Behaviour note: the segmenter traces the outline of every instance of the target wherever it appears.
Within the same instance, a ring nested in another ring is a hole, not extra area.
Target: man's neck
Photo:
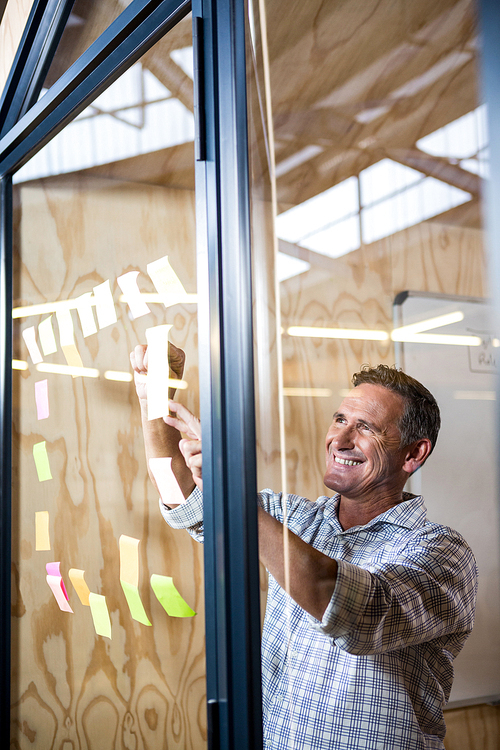
[[[399,504],[403,501],[403,491],[399,490],[383,496],[363,498],[348,498],[341,495],[338,507],[338,520],[344,530],[347,530],[355,526],[362,526],[391,508]]]

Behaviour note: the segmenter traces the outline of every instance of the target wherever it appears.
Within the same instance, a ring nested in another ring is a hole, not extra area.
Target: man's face
[[[401,396],[379,385],[363,384],[351,390],[334,415],[326,437],[326,472],[324,478],[325,485],[347,498],[369,499],[374,491],[378,497],[383,492],[401,491],[407,476],[403,470],[407,450],[400,447],[400,432],[397,425],[403,411],[404,402]]]

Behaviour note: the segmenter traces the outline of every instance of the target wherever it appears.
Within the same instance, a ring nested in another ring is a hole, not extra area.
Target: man
[[[381,365],[354,374],[354,387],[334,415],[326,437],[326,462],[325,485],[336,493],[332,498],[322,496],[314,503],[292,494],[285,498],[267,489],[259,495],[259,553],[270,574],[268,601],[262,641],[264,740],[266,749],[354,749],[407,750],[442,749],[445,730],[442,710],[449,696],[453,673],[452,661],[462,647],[472,627],[476,586],[476,569],[473,555],[462,537],[453,530],[427,521],[423,500],[402,491],[409,476],[423,464],[434,447],[440,424],[439,409],[432,395],[418,382],[398,370]],[[163,516],[173,527],[186,528],[198,539],[202,539],[202,471],[199,423],[185,408],[172,402],[175,417],[164,417],[165,425],[189,435],[179,444],[196,486],[185,505],[170,509],[160,503]],[[285,514],[289,530],[288,595],[285,591],[285,563],[282,552]]]

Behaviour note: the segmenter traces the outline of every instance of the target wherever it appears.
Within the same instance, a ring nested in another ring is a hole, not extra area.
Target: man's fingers
[[[184,406],[177,402],[169,401],[169,409],[175,413],[175,417],[167,416],[164,417],[164,421],[171,426],[173,426],[177,429],[185,434],[190,438],[194,440],[201,440],[201,428],[200,421]]]
[[[134,349],[130,354],[131,365],[134,371],[140,374],[147,374],[147,345],[137,345]]]

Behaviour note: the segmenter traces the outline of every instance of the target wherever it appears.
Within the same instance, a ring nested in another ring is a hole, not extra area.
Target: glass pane
[[[191,110],[171,92],[161,74],[164,45],[162,41],[16,174],[15,201],[13,509],[13,608],[12,737],[17,747],[70,748],[201,748],[206,747],[203,550],[189,535],[164,524],[157,501],[177,496],[168,461],[160,460],[159,492],[148,478],[139,406],[129,356],[135,345],[149,343],[148,405],[163,413],[168,384],[178,389],[175,398],[199,414],[193,122]],[[166,369],[166,338],[186,353],[184,372]],[[190,71],[187,51],[180,62]],[[192,79],[184,97],[192,99]],[[174,586],[182,599],[176,605]]]
[[[489,250],[483,233],[481,195],[488,172],[488,137],[478,69],[480,46],[475,3],[444,0],[433,2],[306,3],[284,15],[278,2],[250,3],[247,33],[254,41],[267,25],[267,45],[254,43],[254,60],[248,67],[251,128],[273,119],[266,138],[253,136],[251,151],[253,199],[263,181],[254,163],[267,159],[276,166],[263,202],[270,213],[274,208],[277,251],[275,268],[268,267],[272,252],[261,259],[261,247],[270,219],[262,206],[252,211],[255,255],[257,381],[258,447],[267,446],[259,465],[259,486],[284,495],[263,494],[265,508],[317,548],[350,562],[350,552],[335,548],[337,513],[336,487],[325,485],[325,438],[334,413],[351,388],[351,378],[364,364],[398,366],[424,383],[440,403],[443,427],[434,453],[405,489],[424,498],[429,520],[458,529],[472,547],[482,576],[490,583],[480,591],[475,628],[455,662],[455,677],[449,706],[476,702],[500,695],[499,566],[494,374],[499,333],[492,329],[487,268]],[[342,683],[368,705],[370,682],[350,683],[345,673],[362,669],[354,658],[344,672],[327,671],[345,657],[344,647],[312,627],[304,603],[300,608],[282,591],[292,585],[295,560],[285,534],[283,577],[278,585],[272,576],[263,639],[264,735],[269,747],[331,747],[331,737],[350,731],[353,746],[411,746],[409,740],[391,744],[391,726],[366,739],[346,707],[352,696],[343,692]],[[405,694],[417,716],[416,732],[443,737],[440,698],[433,704],[434,722],[431,727],[417,698]],[[272,296],[258,298],[265,275],[270,289],[276,272],[279,280],[279,312]],[[383,724],[374,707],[364,717],[370,726]],[[276,320],[276,342],[259,319]],[[336,520],[329,532],[320,520],[323,509]],[[447,696],[450,680],[437,681],[433,687]],[[282,455],[283,476],[275,469]],[[259,58],[264,72],[259,88]],[[415,292],[402,302],[401,292]],[[474,491],[474,514],[469,504]]]
[[[129,3],[122,0],[76,0],[72,9],[52,63],[46,77],[44,89],[48,89],[91,45],[118,17]],[[183,88],[189,89],[190,85],[186,77],[186,73],[182,63],[174,56],[181,51],[192,46],[190,17],[181,20],[171,32],[143,57],[142,64],[147,70],[151,66],[162,67],[163,77],[168,76],[169,81],[168,86],[174,95]]]

